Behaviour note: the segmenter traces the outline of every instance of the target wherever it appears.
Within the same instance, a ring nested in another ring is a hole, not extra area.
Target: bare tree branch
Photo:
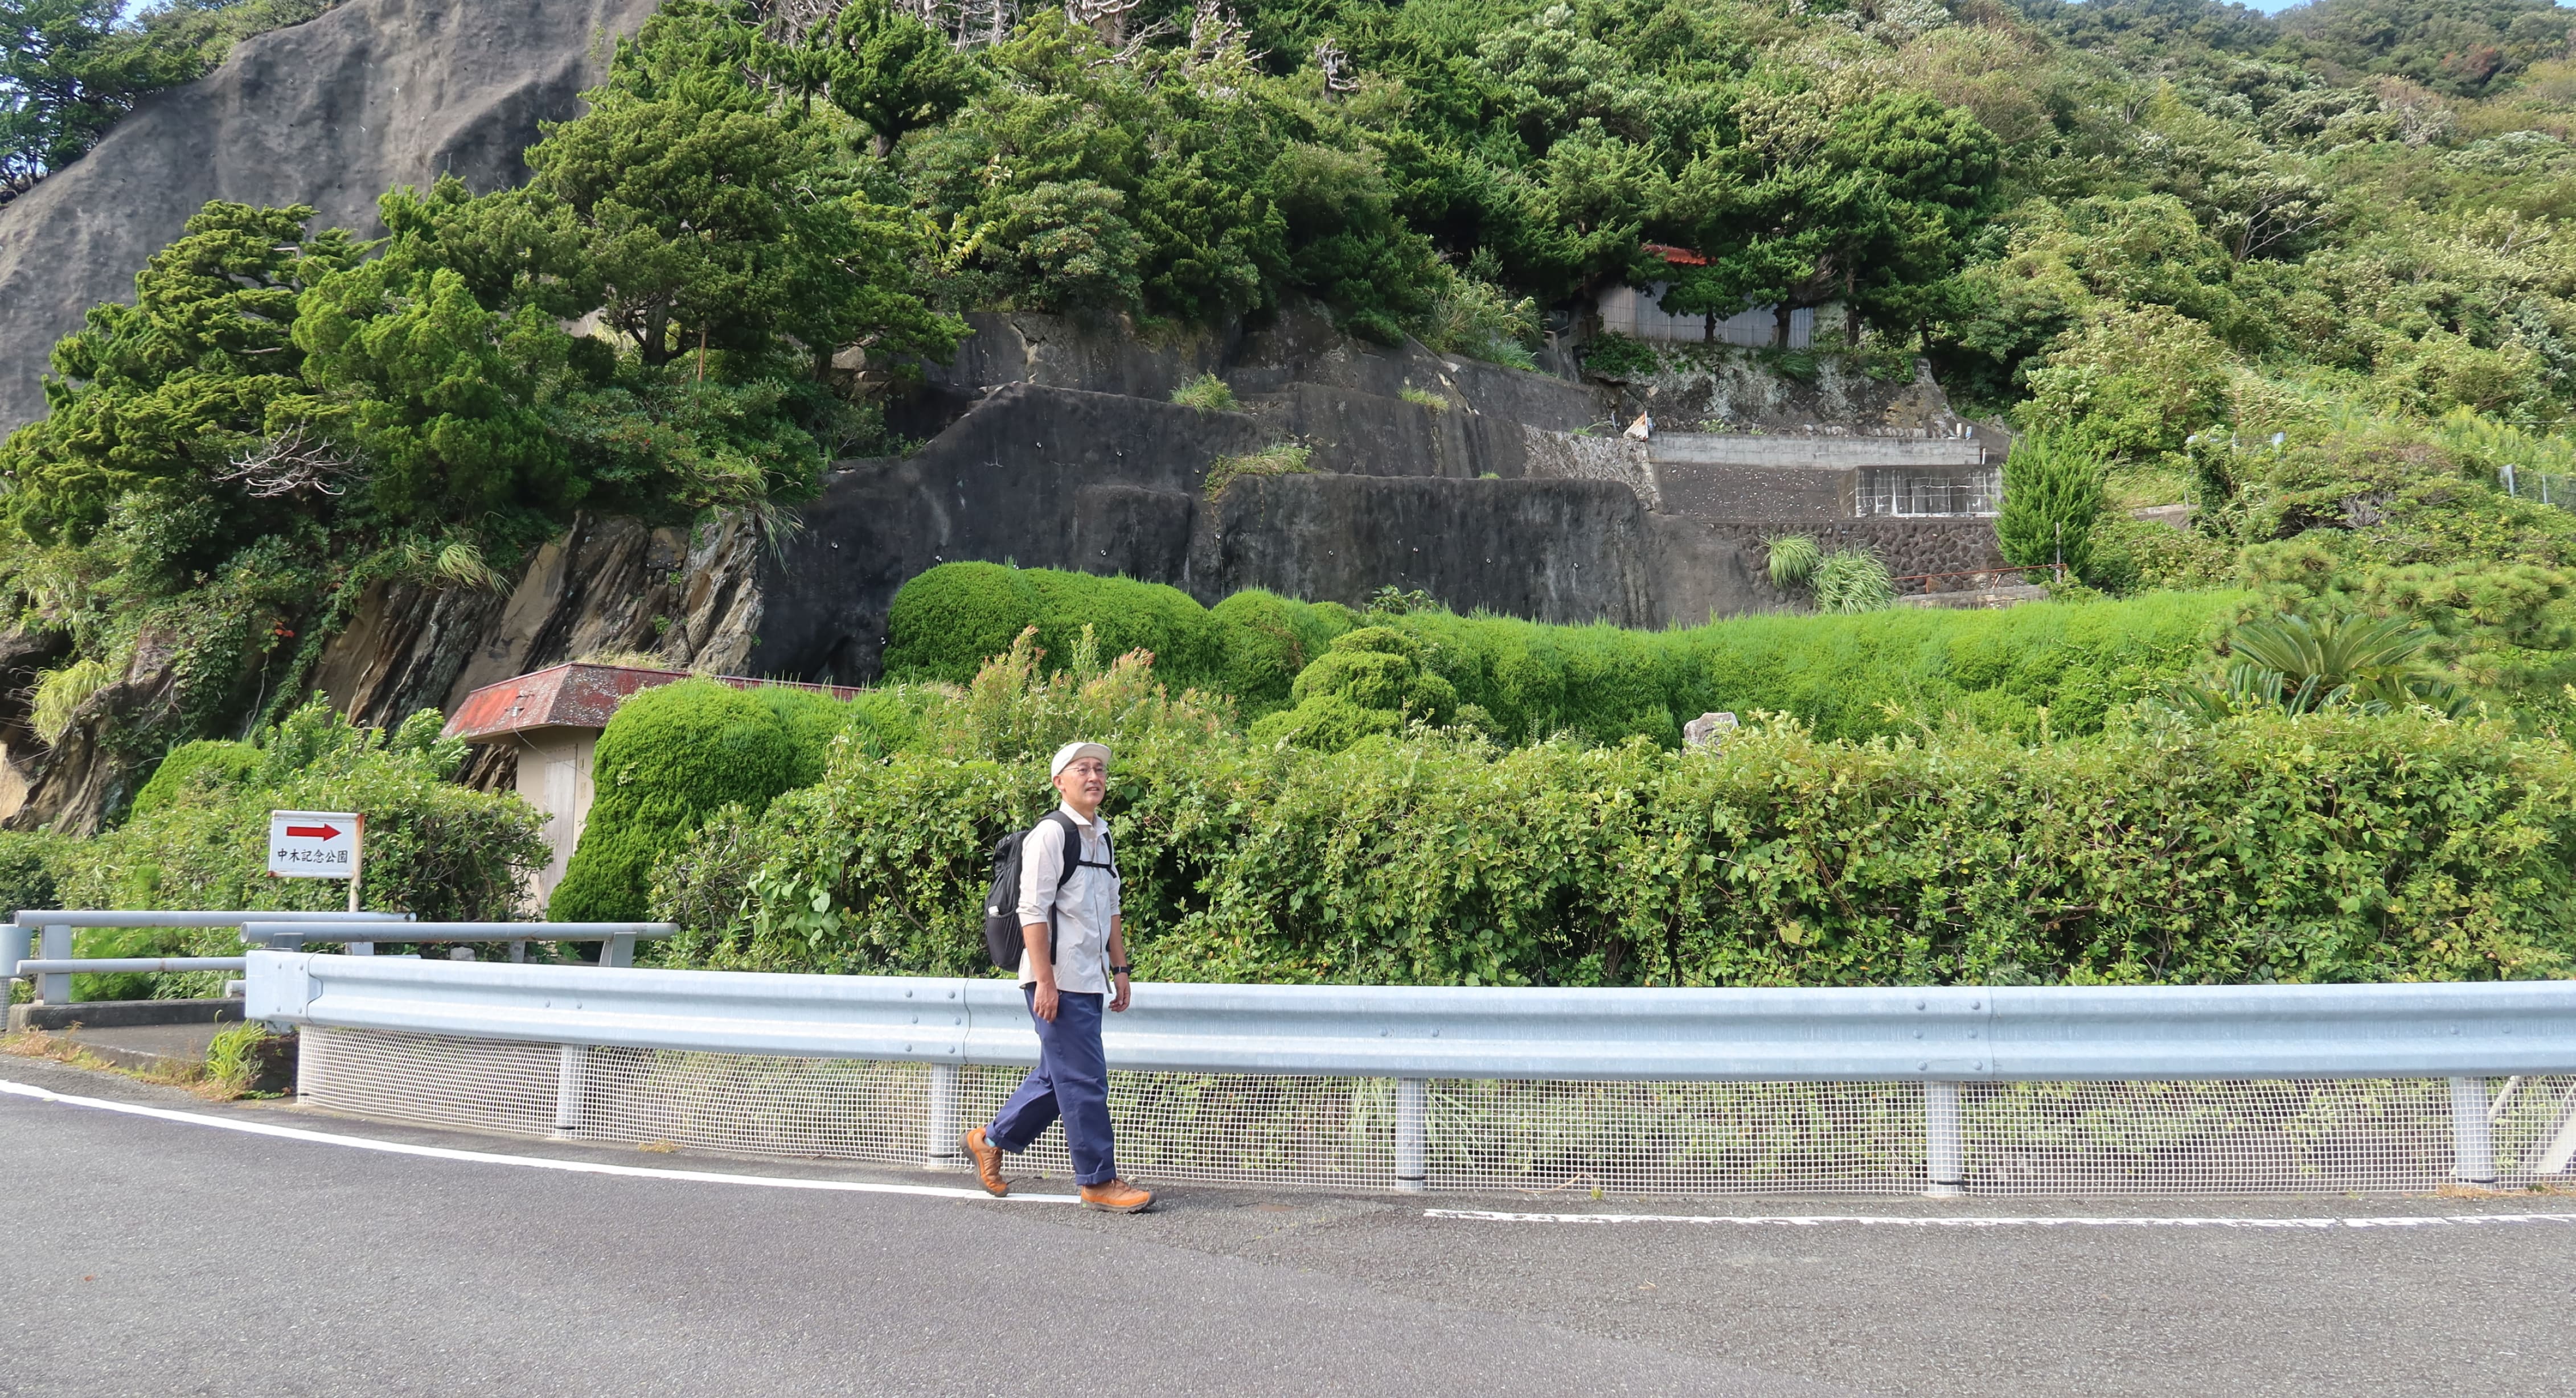
[[[214,478],[220,483],[240,483],[253,498],[264,499],[300,496],[309,493],[332,497],[344,495],[348,482],[363,478],[362,463],[326,439],[299,425],[264,440],[231,459],[232,469]]]

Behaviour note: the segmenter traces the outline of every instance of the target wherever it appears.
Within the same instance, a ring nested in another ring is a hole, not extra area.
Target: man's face
[[[1105,763],[1099,758],[1086,756],[1076,759],[1054,778],[1054,784],[1067,802],[1085,810],[1096,808],[1105,797]]]

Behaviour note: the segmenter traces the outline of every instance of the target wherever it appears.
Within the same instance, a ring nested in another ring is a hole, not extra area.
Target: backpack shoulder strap
[[[1062,855],[1056,893],[1060,895],[1065,884],[1080,865],[1083,851],[1080,830],[1074,819],[1060,809],[1049,812],[1045,820],[1055,822],[1063,832]]]

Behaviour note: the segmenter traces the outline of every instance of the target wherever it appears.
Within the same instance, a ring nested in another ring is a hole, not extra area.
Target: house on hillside
[[[1595,300],[1602,331],[1662,342],[1709,342],[1748,347],[1774,346],[1778,335],[1776,311],[1771,305],[1753,306],[1733,316],[1721,319],[1698,314],[1678,315],[1663,310],[1658,301],[1672,283],[1659,280],[1642,289],[1625,285],[1604,289]],[[1802,308],[1791,311],[1787,348],[1803,349],[1811,346],[1817,310]],[[1661,256],[1669,266],[1706,266],[1706,256],[1688,249],[1660,244],[1645,244],[1644,251]]]

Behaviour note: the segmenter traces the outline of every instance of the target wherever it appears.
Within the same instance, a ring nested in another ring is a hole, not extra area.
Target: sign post
[[[350,913],[360,912],[364,824],[363,813],[272,810],[269,831],[268,871],[274,876],[301,878],[347,878]],[[352,955],[372,955],[373,942],[351,942],[348,947]]]

